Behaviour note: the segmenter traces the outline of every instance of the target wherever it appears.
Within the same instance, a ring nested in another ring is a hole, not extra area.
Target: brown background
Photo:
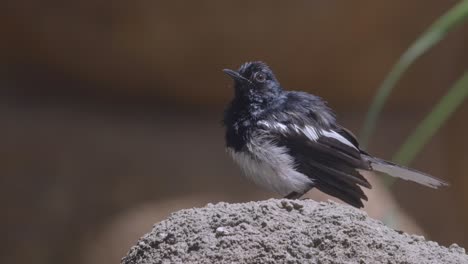
[[[270,64],[285,87],[315,93],[327,99],[343,124],[358,132],[374,92],[400,54],[441,14],[457,1],[257,1],[253,2],[189,1],[51,1],[13,0],[0,3],[0,121],[0,196],[3,206],[0,228],[4,238],[0,247],[0,263],[115,263],[137,239],[155,223],[174,210],[219,201],[238,202],[275,197],[268,193],[262,192],[239,176],[240,172],[224,153],[223,130],[220,124],[223,108],[232,95],[231,82],[220,70],[227,67],[236,68],[246,60],[263,60]],[[452,117],[412,165],[451,182],[451,188],[435,191],[404,182],[397,183],[391,190],[394,198],[386,198],[386,191],[376,187],[366,208],[374,216],[397,228],[424,234],[444,245],[455,242],[468,248],[468,176],[466,170],[468,159],[467,121],[468,107],[465,103]],[[414,65],[399,84],[385,109],[369,151],[389,159],[408,134],[468,66],[468,26],[456,30]],[[405,213],[415,220],[412,224],[405,222]],[[315,199],[329,199],[312,192]]]

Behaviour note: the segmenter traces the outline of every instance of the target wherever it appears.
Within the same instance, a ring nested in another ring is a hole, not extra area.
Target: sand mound
[[[136,246],[132,247],[127,256],[121,262],[126,264],[167,263],[418,263],[468,263],[468,257],[464,249],[454,244],[448,248],[440,246],[435,242],[427,241],[422,237],[411,235],[388,228],[378,221],[370,218],[361,210],[331,202],[319,203],[309,200],[271,200],[231,205],[227,203],[209,204],[205,207],[178,211],[165,220],[155,225],[152,231],[140,239]]]

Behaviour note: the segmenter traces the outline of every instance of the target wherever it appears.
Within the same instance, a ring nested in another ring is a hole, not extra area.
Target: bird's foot
[[[284,197],[284,199],[288,199],[295,200],[300,198],[303,194],[304,193],[299,193],[292,191],[294,192],[292,192]]]

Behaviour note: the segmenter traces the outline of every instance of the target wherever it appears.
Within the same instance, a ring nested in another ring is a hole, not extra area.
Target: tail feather
[[[314,176],[314,187],[351,205],[358,208],[362,208],[364,206],[362,200],[368,201],[367,197],[359,185],[370,188],[372,188],[368,181],[352,168],[344,167],[337,169],[328,166],[313,160],[308,160],[304,167],[307,169],[307,173]]]
[[[356,193],[350,189],[345,189],[341,188],[341,189],[327,183],[320,183],[317,188],[323,192],[327,194],[337,198],[357,208],[361,208],[365,207],[361,199],[368,201],[367,200],[367,196],[363,195],[356,195]],[[360,188],[356,186],[357,189],[361,189]]]
[[[422,185],[436,189],[440,187],[446,186],[450,185],[448,183],[442,180],[437,178],[418,171],[383,160],[365,155],[363,155],[363,158],[368,160],[374,172],[375,171],[380,172],[390,176],[418,183]]]

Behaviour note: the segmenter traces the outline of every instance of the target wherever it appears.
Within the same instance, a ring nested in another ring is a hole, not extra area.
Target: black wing
[[[277,123],[263,124],[268,126],[268,131],[275,134],[278,144],[287,148],[291,156],[295,159],[296,169],[314,180],[314,186],[323,192],[338,198],[349,204],[359,208],[363,207],[362,199],[367,201],[367,197],[359,186],[371,188],[369,182],[359,173],[359,169],[364,170],[371,170],[369,162],[363,159],[359,148],[355,139],[350,132],[340,127],[318,129],[317,126],[307,125],[300,126],[296,125],[285,125],[281,123]]]

